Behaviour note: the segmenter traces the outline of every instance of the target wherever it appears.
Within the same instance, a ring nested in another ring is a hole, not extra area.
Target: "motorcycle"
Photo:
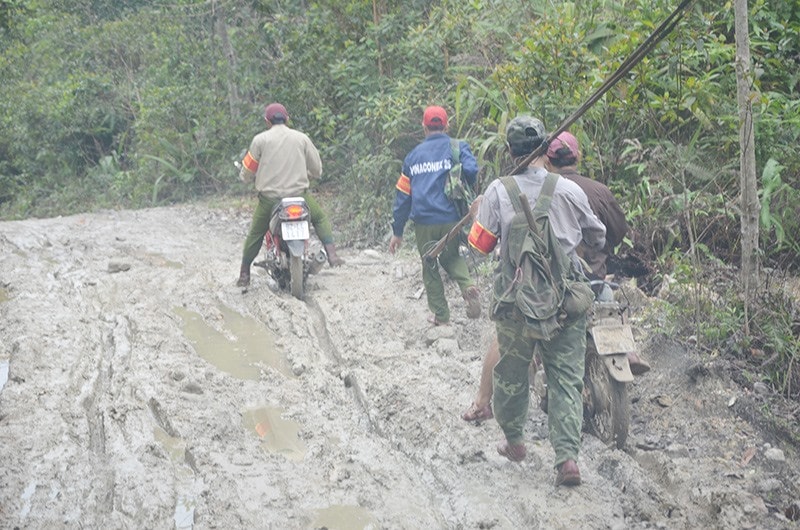
[[[273,210],[268,230],[264,239],[265,260],[263,265],[281,289],[289,288],[292,296],[301,300],[305,298],[305,285],[307,277],[320,271],[328,259],[324,249],[310,238],[310,212],[304,197],[289,197],[281,200]]]
[[[627,356],[628,352],[637,351],[631,327],[625,317],[626,308],[614,299],[612,291],[620,288],[617,284],[596,279],[590,283],[600,290],[589,313],[587,325],[583,401],[583,428],[606,443],[620,449],[624,448],[627,439],[630,421],[630,405],[626,386],[634,379]],[[547,413],[547,393],[546,375],[542,369],[541,359],[532,364],[533,376],[533,390],[540,398],[540,407]]]
[[[612,290],[620,288],[617,284],[600,280],[590,282],[595,286],[600,286],[601,292],[596,298],[587,323],[587,343],[585,359],[584,392],[584,428],[599,438],[605,443],[622,449],[627,441],[630,419],[630,404],[626,385],[634,380],[626,353],[636,351],[636,345],[630,325],[625,317],[627,306],[623,307],[613,296]]]

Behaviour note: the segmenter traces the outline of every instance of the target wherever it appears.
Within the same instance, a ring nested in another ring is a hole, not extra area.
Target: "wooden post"
[[[749,41],[748,0],[734,0],[735,18],[735,32],[736,52],[735,67],[737,79],[737,97],[740,132],[740,184],[741,232],[741,277],[743,288],[745,311],[744,332],[750,334],[749,322],[751,305],[759,285],[759,214],[760,206],[757,190],[757,181],[755,163],[755,144],[752,103],[756,95],[753,89],[753,81]]]

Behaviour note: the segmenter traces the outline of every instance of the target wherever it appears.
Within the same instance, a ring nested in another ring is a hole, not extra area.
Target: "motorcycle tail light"
[[[301,218],[304,212],[304,208],[300,205],[290,205],[286,207],[285,212],[289,219]]]

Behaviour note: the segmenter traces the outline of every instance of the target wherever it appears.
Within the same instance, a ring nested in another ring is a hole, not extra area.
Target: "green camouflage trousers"
[[[523,442],[523,431],[528,415],[530,386],[529,381],[529,366],[537,347],[542,360],[547,380],[549,438],[555,453],[555,466],[569,459],[577,460],[580,444],[583,410],[582,398],[586,339],[586,317],[567,324],[556,337],[548,342],[529,337],[524,323],[511,320],[497,320],[496,325],[500,354],[500,360],[493,370],[493,408],[495,417],[510,444]]]
[[[459,253],[459,238],[455,238],[446,245],[436,261],[427,264],[424,259],[422,264],[423,280],[429,309],[433,312],[438,322],[449,322],[450,318],[449,307],[444,292],[444,285],[439,270],[439,264],[446,271],[450,278],[458,284],[462,293],[475,283],[471,279],[466,261]],[[436,225],[423,225],[415,224],[415,234],[417,245],[420,255],[424,255],[431,247],[448,233],[455,223]]]
[[[242,265],[249,266],[258,255],[263,244],[264,237],[268,229],[274,206],[280,202],[281,198],[267,198],[259,193],[258,198],[259,202],[254,212],[249,233],[245,241],[243,250]],[[333,243],[332,229],[328,217],[313,196],[307,192],[302,195],[306,202],[309,209],[311,223],[317,236],[323,244]]]

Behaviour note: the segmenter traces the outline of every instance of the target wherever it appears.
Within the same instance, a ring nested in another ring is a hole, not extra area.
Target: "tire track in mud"
[[[374,418],[370,411],[372,407],[369,399],[359,383],[358,379],[350,370],[331,336],[324,311],[318,302],[306,296],[306,305],[312,321],[312,330],[324,355],[335,364],[329,371],[341,379],[346,387],[352,390],[354,402],[368,422],[370,431],[374,433],[390,447],[392,451],[397,451],[413,465],[413,473],[429,491],[431,500],[430,511],[443,527],[451,526],[449,522],[454,512],[460,509],[452,503],[451,492],[459,487],[458,471],[450,470],[446,464],[428,460],[424,454],[417,454],[409,450],[405,443],[401,443],[381,426],[380,420]],[[536,517],[523,507],[518,507],[523,519]],[[504,522],[511,525],[511,519]],[[446,511],[442,506],[447,506]]]
[[[157,425],[167,433],[171,437],[175,439],[184,439],[174,426],[170,418],[156,398],[152,397],[148,401],[148,407]],[[196,458],[188,445],[182,450],[183,456],[183,462],[197,475],[199,471]]]
[[[99,457],[104,458],[106,453],[105,442],[106,441],[104,415],[102,409],[98,404],[99,398],[105,390],[107,386],[109,378],[107,373],[104,369],[105,353],[99,360],[96,370],[97,374],[89,394],[81,400],[81,404],[85,412],[88,434],[88,449],[93,453]]]
[[[351,373],[331,336],[324,311],[316,301],[307,296],[305,302],[312,321],[312,330],[324,355],[334,362],[335,369],[329,370],[332,374],[340,378],[345,386],[351,390],[355,404],[367,420],[370,430],[388,445],[392,451],[400,452],[407,460],[413,464],[414,472],[409,475],[415,475],[427,487],[432,497],[437,502],[430,502],[430,513],[438,520],[438,524],[443,527],[448,526],[448,515],[437,508],[443,501],[447,504],[447,493],[441,493],[452,491],[455,480],[447,480],[432,462],[420,459],[420,456],[408,451],[381,427],[380,423],[370,412],[370,402],[355,375]],[[430,481],[424,477],[430,477]]]
[[[89,449],[94,453],[103,458],[106,454],[107,437],[106,430],[106,410],[110,410],[108,406],[104,406],[108,394],[117,395],[114,383],[115,367],[124,368],[129,364],[131,351],[130,341],[131,325],[129,320],[122,316],[116,316],[113,322],[113,328],[104,332],[102,339],[103,347],[95,368],[96,376],[90,393],[80,401],[86,413],[87,425],[89,433]],[[119,372],[125,371],[120,368]]]
[[[355,375],[349,373],[343,359],[331,337],[324,312],[318,303],[309,297],[305,300],[312,322],[311,328],[324,354],[335,363],[336,368],[345,370],[344,375],[341,371],[337,373],[331,370],[332,374],[342,379],[344,386],[351,389],[355,403],[367,421],[371,431],[383,438],[388,439],[385,433],[371,414],[368,400]]]
[[[107,450],[106,415],[105,394],[110,390],[116,346],[113,330],[104,329],[101,333],[99,352],[91,366],[78,366],[78,370],[73,373],[73,379],[77,382],[89,375],[93,378],[90,385],[84,387],[86,393],[80,400],[80,405],[83,411],[87,433],[87,448],[100,465],[94,464],[100,486],[89,489],[87,498],[94,498],[98,512],[106,516],[114,511],[115,485],[115,478]],[[71,422],[70,418],[65,416],[63,420],[68,426]],[[62,414],[70,414],[69,410],[65,410]]]
[[[76,371],[75,376],[79,379],[92,372],[94,379],[80,402],[88,431],[88,447],[96,460],[94,465],[96,482],[88,492],[99,517],[140,524],[142,515],[133,507],[143,500],[135,486],[131,489],[129,473],[120,471],[118,461],[139,461],[136,439],[142,434],[134,431],[156,425],[173,439],[181,440],[180,434],[158,400],[152,396],[145,404],[150,416],[140,414],[140,408],[130,402],[127,395],[136,390],[129,378],[139,368],[132,364],[133,344],[136,340],[135,322],[127,315],[115,314],[94,318],[107,328],[102,330],[99,352],[92,365]],[[182,477],[179,472],[170,475],[173,485],[173,504],[177,520],[178,514],[193,521],[195,512],[188,507],[198,469],[194,456],[188,446],[183,448],[179,464],[184,464],[187,470]],[[156,437],[157,443],[165,443]],[[169,446],[164,450],[169,453]]]
[[[108,402],[108,395],[116,393],[113,382],[115,370],[115,364],[126,365],[130,357],[130,322],[124,317],[118,316],[113,319],[113,329],[103,331],[101,351],[93,368],[95,377],[88,394],[81,399],[81,406],[85,412],[86,424],[88,432],[88,448],[101,462],[102,476],[101,480],[102,486],[96,488],[98,507],[101,513],[108,514],[114,512],[116,477],[107,452],[108,438],[106,422],[110,418],[108,412],[112,410]],[[86,376],[84,372],[79,376]]]

